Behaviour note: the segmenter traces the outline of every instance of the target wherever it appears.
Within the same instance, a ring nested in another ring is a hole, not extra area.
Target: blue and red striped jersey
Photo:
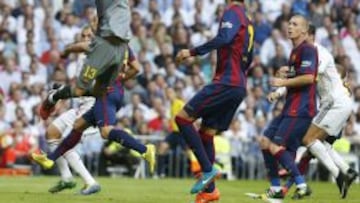
[[[217,65],[215,74],[213,80],[214,83],[235,86],[246,87],[246,72],[252,61],[252,56],[254,41],[254,28],[250,19],[246,13],[246,9],[243,5],[237,4],[231,4],[225,11],[220,23],[218,33],[215,38],[204,44],[191,50],[191,55],[203,55],[215,49],[217,50]]]
[[[282,113],[286,116],[297,117],[314,117],[317,111],[316,106],[316,84],[315,82],[309,85],[288,88],[285,105]],[[318,53],[316,48],[312,45],[308,43],[304,42],[292,50],[289,61],[289,65],[290,69],[288,75],[289,78],[296,77],[300,75],[307,74],[313,74],[315,79],[317,74],[318,60]]]

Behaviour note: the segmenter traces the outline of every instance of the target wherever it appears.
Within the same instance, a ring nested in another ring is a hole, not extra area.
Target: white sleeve
[[[317,47],[318,51],[318,74],[323,74],[325,72],[327,67],[328,67],[329,63],[331,63],[333,59],[332,55],[328,52],[325,48],[318,45]]]

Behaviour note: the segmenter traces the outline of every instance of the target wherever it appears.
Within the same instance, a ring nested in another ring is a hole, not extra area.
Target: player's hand
[[[121,71],[118,75],[118,77],[121,81],[125,79],[126,78],[126,74],[122,72]]]
[[[274,87],[281,87],[286,85],[284,85],[285,83],[285,79],[281,78],[277,78],[275,77],[270,80],[270,85]]]
[[[191,56],[190,50],[188,49],[184,49],[180,50],[177,54],[175,59],[178,64],[183,62],[183,61]]]
[[[272,103],[279,99],[280,95],[278,92],[273,92],[269,93],[267,97],[268,101]]]

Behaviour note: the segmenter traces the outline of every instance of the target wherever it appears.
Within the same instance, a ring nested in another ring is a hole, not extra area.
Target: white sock
[[[307,184],[306,183],[302,183],[295,186],[298,187],[296,188],[302,189],[307,187]]]
[[[68,164],[66,160],[62,157],[59,157],[55,162],[59,170],[61,177],[62,180],[66,182],[68,182],[72,181],[73,177]],[[55,151],[55,150],[58,146],[61,141],[62,140],[57,139],[53,139],[51,140],[47,140],[47,141],[50,151],[51,152]]]
[[[273,191],[277,192],[281,191],[282,187],[280,186],[270,186],[270,189]]]
[[[327,149],[328,153],[331,157],[333,161],[340,169],[342,173],[346,174],[350,168],[350,167],[339,154],[340,153],[336,152],[330,144],[326,142],[323,142]]]
[[[333,161],[329,154],[327,152],[326,148],[323,144],[322,142],[321,142],[317,139],[312,143],[307,146],[307,147],[312,154],[328,169],[335,178],[339,175],[339,169]]]
[[[71,167],[73,169],[76,171],[87,185],[92,185],[96,183],[95,179],[92,176],[86,168],[83,163],[83,162],[77,152],[73,150],[70,150],[63,155],[66,160],[67,160]]]

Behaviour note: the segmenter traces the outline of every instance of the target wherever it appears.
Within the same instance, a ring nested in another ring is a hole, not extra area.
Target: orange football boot
[[[196,197],[195,203],[204,203],[217,202],[220,198],[220,193],[218,189],[216,187],[214,191],[210,193],[202,192],[198,193]]]

